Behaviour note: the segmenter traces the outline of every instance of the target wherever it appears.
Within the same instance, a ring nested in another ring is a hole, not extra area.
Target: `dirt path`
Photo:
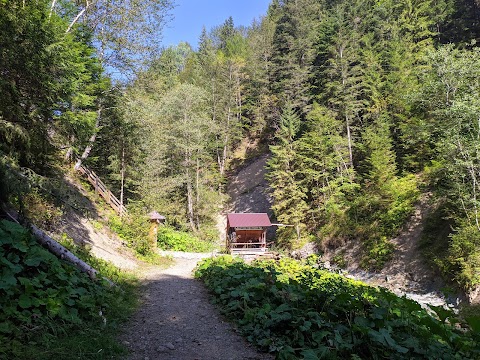
[[[125,359],[132,360],[210,360],[274,359],[267,354],[262,354],[245,342],[222,317],[214,306],[209,303],[209,296],[202,283],[197,280],[193,279],[192,271],[200,258],[197,253],[190,256],[184,254],[181,258],[176,258],[174,266],[168,269],[151,268],[144,275],[144,283],[142,303],[139,309],[126,327],[125,332],[120,338],[132,353]]]

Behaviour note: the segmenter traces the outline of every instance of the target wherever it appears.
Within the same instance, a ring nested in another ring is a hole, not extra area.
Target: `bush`
[[[151,255],[153,251],[148,236],[150,225],[148,217],[135,214],[131,214],[129,218],[122,218],[118,216],[110,216],[108,225],[115,233],[140,255],[145,256]]]
[[[465,223],[459,226],[451,236],[451,241],[447,259],[450,265],[450,276],[461,285],[464,289],[469,290],[480,284],[480,232],[476,225],[472,225],[465,222]]]
[[[388,240],[398,233],[400,229],[406,222],[415,209],[414,205],[419,196],[418,182],[414,175],[407,175],[400,178],[393,178],[381,186],[366,188],[363,194],[359,195],[355,200],[352,207],[349,212],[350,225],[346,226],[344,231],[352,234],[350,235],[362,241],[364,253],[361,263],[363,267],[372,270],[379,270],[383,267],[385,263],[391,259],[395,250],[394,245]]]
[[[202,240],[190,234],[190,233],[178,231],[168,226],[161,226],[158,231],[158,236],[157,236],[159,248],[166,250],[180,251],[189,252],[210,252],[214,250],[215,246],[212,242]]]
[[[39,353],[43,359],[65,357],[74,346],[77,356],[104,348],[103,357],[121,353],[123,349],[114,340],[114,334],[119,321],[127,317],[134,305],[133,286],[129,279],[111,265],[99,260],[92,262],[103,274],[117,282],[118,287],[112,287],[102,280],[94,281],[70,264],[62,261],[39,245],[25,229],[16,224],[5,221],[0,221],[0,309],[0,358],[21,359],[39,358]],[[88,358],[88,354],[81,358]]]
[[[241,333],[250,341],[264,350],[275,353],[278,359],[463,359],[476,359],[480,358],[479,334],[451,325],[456,323],[453,313],[442,308],[432,307],[433,316],[414,301],[398,297],[387,290],[370,287],[362,283],[289,259],[283,259],[279,261],[262,261],[249,265],[227,256],[214,259],[206,259],[197,267],[196,276],[203,280],[226,315],[236,323]]]

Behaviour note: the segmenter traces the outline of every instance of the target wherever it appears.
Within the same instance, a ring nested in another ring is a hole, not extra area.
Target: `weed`
[[[109,263],[91,256],[85,251],[76,251],[83,259],[99,270],[101,275],[110,279],[118,285],[113,287],[101,280],[93,281],[70,264],[60,260],[38,244],[25,229],[18,225],[5,221],[0,221],[0,308],[0,358],[15,359],[64,359],[72,357],[72,349],[75,349],[75,355],[83,359],[97,359],[110,357],[123,353],[124,349],[116,343],[115,338],[119,323],[127,318],[135,307],[136,301],[136,281],[134,277],[118,269]],[[70,241],[65,236],[65,244]]]
[[[266,351],[275,353],[278,359],[463,359],[476,359],[480,358],[479,335],[476,331],[459,330],[455,316],[452,312],[442,308],[432,307],[435,317],[425,310],[416,302],[406,298],[401,298],[384,289],[379,289],[306,264],[286,258],[276,261],[271,260],[261,261],[248,265],[231,257],[226,256],[204,260],[197,269],[196,276],[203,280],[226,315],[236,323],[240,331],[248,340]],[[470,318],[472,330],[478,324],[474,318]]]
[[[158,246],[163,249],[167,250],[191,252],[210,252],[215,248],[214,243],[200,239],[186,232],[177,231],[170,227],[166,226],[161,226],[158,231]]]

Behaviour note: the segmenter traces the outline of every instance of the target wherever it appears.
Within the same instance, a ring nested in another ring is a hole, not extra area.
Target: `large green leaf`
[[[0,289],[8,289],[13,287],[17,284],[17,280],[14,274],[11,270],[7,269],[3,269],[5,270],[1,273],[0,280]]]
[[[23,294],[19,296],[18,304],[20,307],[25,309],[31,307],[32,304],[30,296],[26,295],[27,294]]]
[[[478,333],[480,333],[480,316],[469,316],[471,317],[467,317],[466,320],[469,325],[472,329],[474,331]]]

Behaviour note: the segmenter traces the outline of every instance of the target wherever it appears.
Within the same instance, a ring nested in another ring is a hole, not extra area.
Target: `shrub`
[[[450,265],[450,276],[460,284],[465,289],[469,290],[476,286],[480,285],[480,232],[476,225],[472,225],[465,222],[465,223],[459,226],[451,236],[451,241],[447,259]]]
[[[108,357],[122,352],[122,348],[113,340],[116,327],[119,321],[127,317],[134,305],[133,287],[128,278],[111,265],[105,262],[91,258],[91,263],[105,275],[117,282],[118,287],[112,287],[102,280],[94,281],[70,264],[62,261],[39,245],[25,229],[16,224],[5,221],[0,221],[0,309],[0,358],[23,359],[39,358],[40,352],[42,359],[65,357],[73,346],[78,356],[82,356],[83,352],[91,352],[91,348],[104,349],[103,355]]]
[[[197,267],[196,276],[202,279],[225,314],[236,323],[241,333],[250,341],[264,350],[275,353],[278,359],[465,359],[478,359],[480,355],[479,334],[451,325],[456,323],[453,313],[442,308],[432,307],[433,316],[414,301],[398,297],[387,290],[374,288],[357,281],[289,259],[278,261],[263,261],[248,265],[227,256],[214,259],[206,259]]]
[[[158,231],[158,245],[161,249],[168,250],[190,252],[208,252],[212,251],[216,246],[211,242],[203,240],[191,234],[186,232],[178,231],[168,226],[161,226]]]
[[[115,215],[109,217],[109,227],[123,240],[140,255],[147,256],[152,254],[153,250],[151,247],[150,242],[148,238],[150,225],[148,217],[144,215],[132,214],[127,218],[122,218]]]

